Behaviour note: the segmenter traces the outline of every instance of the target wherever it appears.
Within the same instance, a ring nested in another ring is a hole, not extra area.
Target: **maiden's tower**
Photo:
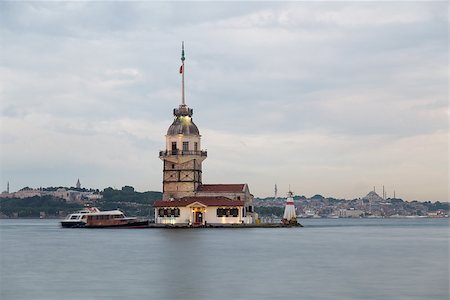
[[[185,100],[185,52],[183,43],[182,48],[180,74],[181,72],[181,104],[173,110],[174,120],[168,129],[166,136],[165,150],[160,151],[159,156],[163,163],[163,199],[154,203],[155,214],[155,223],[199,226],[210,224],[245,224],[254,223],[255,215],[253,208],[253,196],[250,192],[247,184],[202,184],[202,163],[207,157],[207,152],[201,148],[201,136],[198,128],[193,121],[193,109],[189,108]]]

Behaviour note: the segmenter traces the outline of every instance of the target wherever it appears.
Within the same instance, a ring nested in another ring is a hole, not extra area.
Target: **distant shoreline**
[[[394,217],[375,217],[347,218],[329,218],[325,217],[321,218],[298,218],[298,220],[325,220],[323,219],[332,220],[356,220],[367,219],[371,220],[376,219],[450,219],[450,217],[443,217],[445,216],[440,217],[418,216],[396,216]],[[63,217],[48,217],[44,218],[30,217],[24,217],[10,218],[0,217],[0,220],[62,220],[65,218]]]

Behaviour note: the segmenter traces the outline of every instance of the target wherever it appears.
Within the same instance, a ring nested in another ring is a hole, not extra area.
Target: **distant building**
[[[352,209],[340,209],[338,213],[338,216],[341,218],[358,218],[364,216],[364,212],[362,210]]]
[[[38,190],[29,188],[25,188],[13,193],[2,194],[1,197],[6,198],[27,198],[37,196],[41,196],[41,194],[42,192]]]
[[[78,179],[76,184],[76,188],[78,189],[82,189],[81,188],[80,180]]]
[[[383,198],[378,195],[375,191],[371,191],[364,197],[361,199],[367,200],[371,203],[378,203],[383,201]]]
[[[37,196],[41,197],[44,196],[51,196],[63,199],[70,203],[74,202],[82,204],[87,200],[90,201],[94,201],[102,198],[102,195],[96,194],[92,191],[83,192],[75,190],[68,190],[64,188],[59,188],[55,191],[46,191],[40,188],[38,189],[27,188],[23,188],[17,192],[11,193],[4,193],[0,194],[0,198],[21,198],[21,199],[34,197]]]
[[[60,188],[53,192],[48,192],[44,193],[55,197],[60,198],[67,200],[69,200],[70,196],[70,192],[63,188]]]
[[[182,65],[180,69],[182,76],[182,101],[178,108],[173,110],[174,120],[166,133],[166,149],[158,154],[163,163],[163,200],[154,202],[155,216],[155,222],[169,224],[186,224],[199,225],[219,223],[223,224],[252,223],[255,218],[253,206],[253,196],[250,192],[247,184],[202,184],[202,163],[207,157],[207,152],[201,149],[201,136],[197,127],[192,120],[193,110],[186,105],[184,97],[184,46],[182,52]]]

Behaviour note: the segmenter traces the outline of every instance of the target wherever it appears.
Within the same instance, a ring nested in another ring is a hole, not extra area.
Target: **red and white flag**
[[[183,65],[181,65],[180,68],[179,73],[182,74],[183,72]]]

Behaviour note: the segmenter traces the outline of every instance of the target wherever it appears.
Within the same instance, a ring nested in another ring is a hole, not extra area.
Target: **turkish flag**
[[[181,65],[180,68],[179,73],[182,74],[183,72],[183,65]]]

